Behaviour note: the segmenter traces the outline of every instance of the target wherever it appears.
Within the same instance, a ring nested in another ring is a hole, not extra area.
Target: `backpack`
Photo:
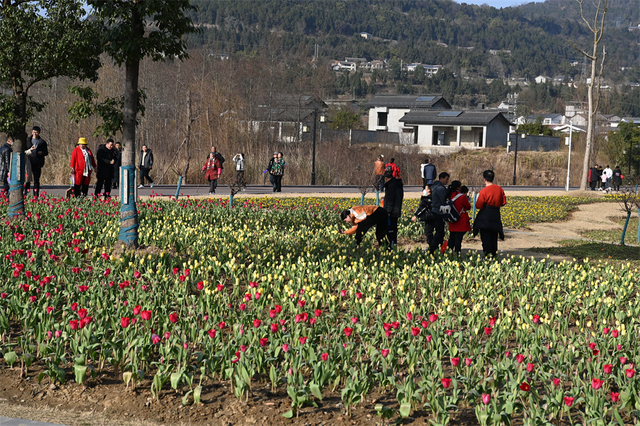
[[[442,217],[446,222],[453,223],[457,222],[460,218],[461,215],[459,211],[455,208],[454,203],[459,197],[464,194],[458,194],[452,199],[447,200],[445,204],[440,207],[440,213]]]

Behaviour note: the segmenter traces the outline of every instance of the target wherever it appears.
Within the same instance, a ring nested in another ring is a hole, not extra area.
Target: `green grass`
[[[625,217],[616,217],[611,219],[619,225],[618,229],[606,231],[601,230],[587,231],[582,234],[585,238],[600,241],[609,242],[617,244],[620,243],[623,229],[625,221]],[[625,244],[638,244],[637,236],[638,234],[638,217],[632,217],[629,222],[625,237]]]
[[[532,248],[531,251],[556,255],[567,256],[582,260],[587,258],[598,260],[625,261],[631,261],[640,263],[640,247],[621,246],[614,244],[577,240],[559,240],[560,247],[542,248]]]

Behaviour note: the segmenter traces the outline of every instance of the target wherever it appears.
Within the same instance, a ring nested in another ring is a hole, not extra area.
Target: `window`
[[[378,126],[387,126],[388,117],[388,113],[386,112],[378,112]]]

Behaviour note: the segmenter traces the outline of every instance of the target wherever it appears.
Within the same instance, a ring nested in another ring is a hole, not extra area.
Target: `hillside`
[[[452,73],[490,78],[525,77],[564,75],[579,78],[582,72],[582,59],[569,42],[587,48],[591,35],[579,18],[577,3],[573,0],[552,0],[505,9],[456,3],[449,0],[262,0],[258,1],[192,0],[199,9],[192,17],[204,32],[189,39],[192,46],[205,46],[214,52],[251,55],[273,52],[312,57],[317,43],[320,58],[342,60],[346,57],[380,58],[443,65]],[[620,83],[637,81],[640,64],[640,31],[629,31],[627,27],[640,24],[640,10],[637,0],[610,0],[604,43],[607,47],[607,76]],[[372,34],[374,39],[367,40],[359,36],[360,31]],[[621,67],[636,68],[627,72],[620,72]],[[571,66],[569,60],[578,60],[581,64]]]

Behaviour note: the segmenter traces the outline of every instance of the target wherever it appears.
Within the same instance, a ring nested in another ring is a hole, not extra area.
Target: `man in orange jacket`
[[[353,226],[346,231],[339,229],[338,233],[350,235],[355,234],[356,238],[356,243],[360,244],[364,235],[371,227],[376,226],[376,239],[381,246],[387,236],[388,214],[384,208],[373,205],[366,205],[364,206],[355,206],[348,210],[344,210],[341,214],[341,219]]]

